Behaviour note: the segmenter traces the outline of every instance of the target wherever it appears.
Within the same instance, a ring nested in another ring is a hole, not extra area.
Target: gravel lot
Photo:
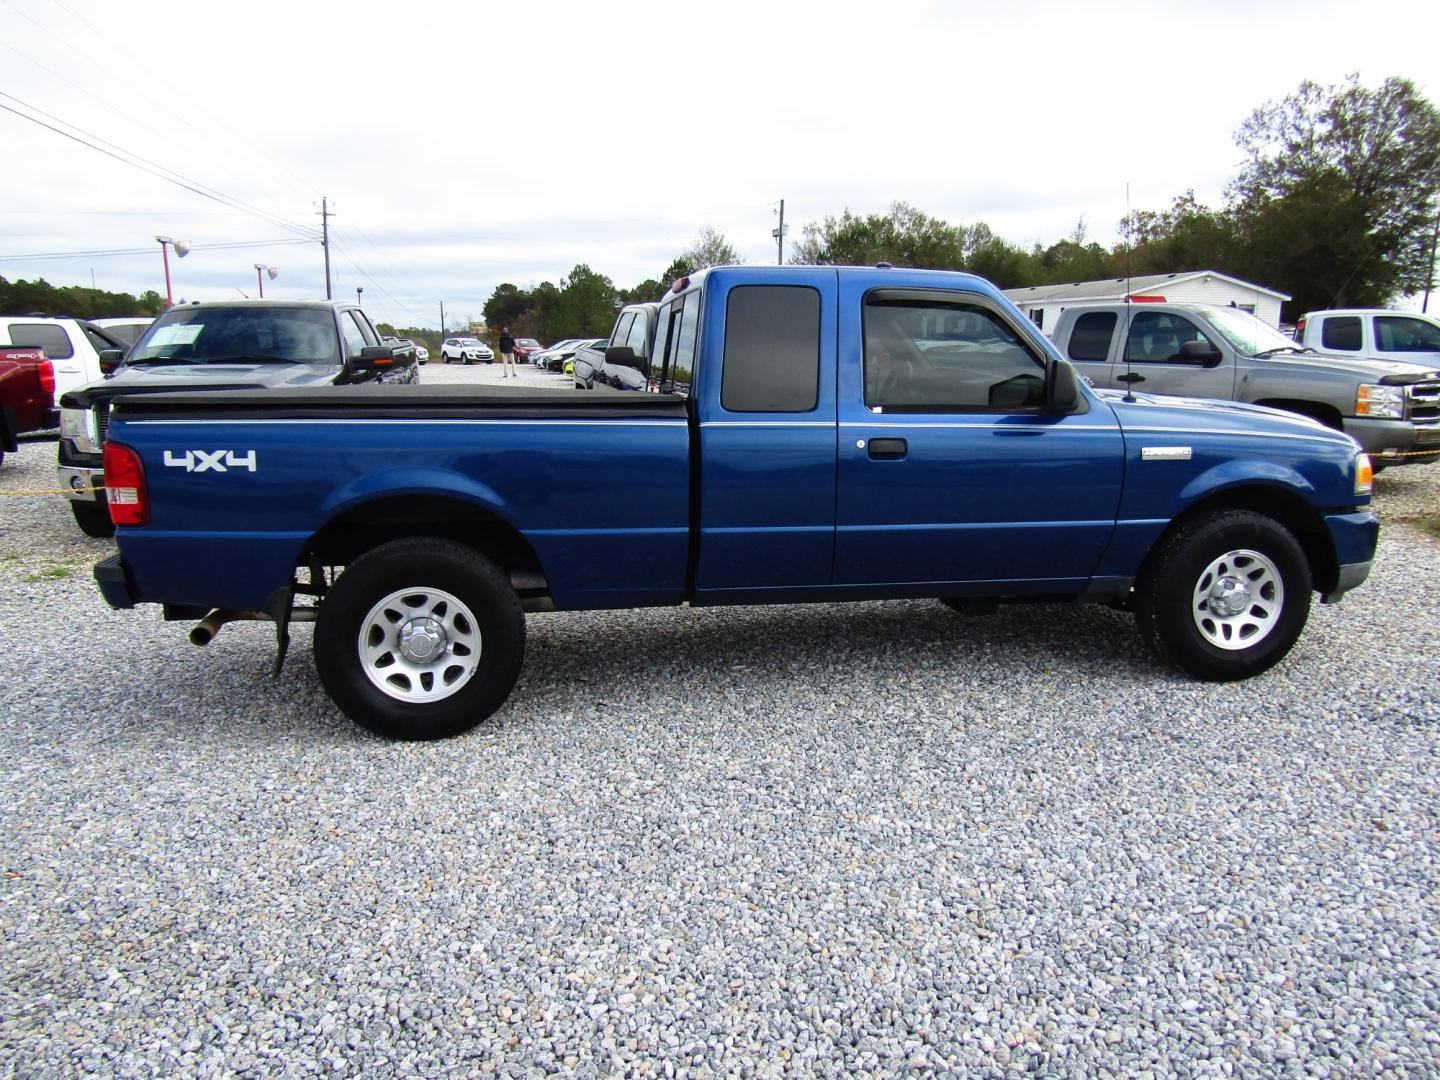
[[[59,497],[0,497],[0,626],[6,646],[0,786],[0,1075],[648,1075],[917,1074],[1421,1076],[1440,1072],[1440,742],[1434,594],[1440,543],[1400,519],[1440,511],[1440,467],[1385,472],[1375,502],[1387,522],[1372,580],[1338,607],[1316,608],[1307,634],[1281,667],[1243,685],[1198,685],[1154,667],[1126,617],[1101,607],[1030,607],[971,621],[928,602],[530,616],[527,665],[509,705],[485,728],[444,744],[394,745],[369,737],[330,706],[310,665],[309,627],[299,626],[284,677],[268,680],[273,635],[258,625],[230,626],[204,651],[154,613],[107,610],[88,575],[111,544],[82,537]],[[52,487],[54,439],[33,438],[0,467],[0,491]],[[425,380],[496,379],[499,370],[435,364]],[[571,663],[599,642],[612,671]]]

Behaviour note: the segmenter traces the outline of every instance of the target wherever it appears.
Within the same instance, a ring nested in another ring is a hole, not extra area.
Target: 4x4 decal
[[[163,460],[165,466],[183,468],[188,472],[198,473],[211,471],[224,473],[232,469],[244,468],[253,473],[258,471],[256,450],[239,451],[228,450],[188,450],[181,452],[165,450]]]

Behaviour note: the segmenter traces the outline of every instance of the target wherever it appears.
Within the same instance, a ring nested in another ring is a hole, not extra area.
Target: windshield
[[[516,345],[527,348],[538,348],[539,344],[536,339],[530,338],[518,338],[515,342]]]
[[[1236,308],[1215,308],[1205,312],[1213,328],[1237,351],[1250,355],[1283,349],[1301,351],[1301,346],[1252,314]]]
[[[337,332],[331,311],[301,308],[210,307],[202,308],[172,309],[159,318],[126,357],[128,364],[170,360],[198,363],[251,358],[277,359],[303,363],[340,364]]]

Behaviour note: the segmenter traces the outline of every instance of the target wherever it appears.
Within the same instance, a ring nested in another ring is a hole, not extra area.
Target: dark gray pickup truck
[[[89,536],[106,537],[114,533],[103,488],[102,446],[112,405],[119,398],[160,392],[278,388],[370,382],[407,384],[418,379],[414,345],[386,346],[364,311],[353,303],[331,301],[239,300],[176,306],[158,318],[126,354],[111,350],[101,354],[101,369],[109,372],[104,379],[81,386],[62,397],[59,478],[79,527]]]

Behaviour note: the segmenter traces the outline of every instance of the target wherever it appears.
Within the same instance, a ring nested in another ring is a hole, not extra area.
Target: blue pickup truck
[[[610,346],[606,361],[643,369],[653,393],[413,386],[215,392],[122,398],[110,419],[104,466],[120,551],[95,568],[101,591],[113,607],[160,602],[168,619],[202,619],[191,638],[203,644],[230,618],[265,618],[278,626],[277,672],[292,621],[313,620],[316,669],[335,703],[366,728],[397,739],[436,739],[469,729],[502,705],[522,668],[526,611],[930,597],[969,610],[1008,600],[1097,600],[1129,608],[1156,654],[1202,680],[1250,677],[1283,659],[1305,626],[1313,591],[1331,602],[1366,579],[1377,541],[1369,462],[1352,438],[1304,418],[1260,407],[1092,390],[992,285],[971,275],[885,268],[725,267],[680,279],[653,312],[645,342]]]

